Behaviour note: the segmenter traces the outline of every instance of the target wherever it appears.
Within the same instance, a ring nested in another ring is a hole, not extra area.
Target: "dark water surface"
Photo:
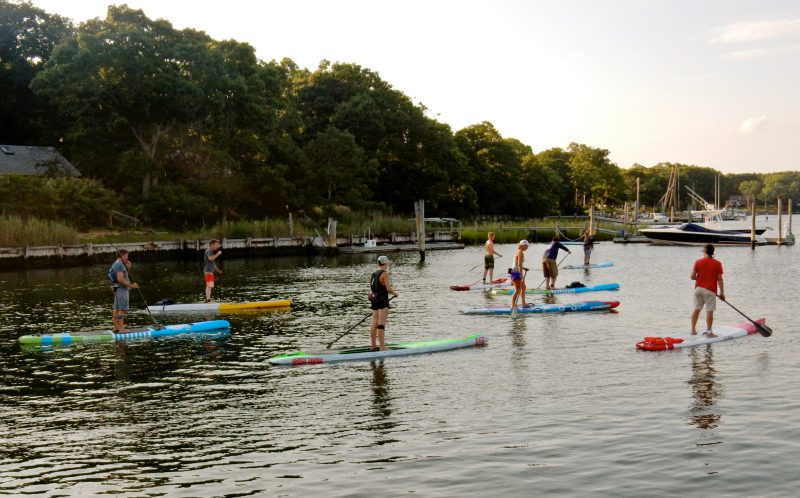
[[[393,280],[401,295],[390,315],[387,334],[394,341],[487,334],[487,347],[385,360],[292,368],[270,366],[265,360],[281,352],[323,346],[368,314],[367,284],[375,256],[227,260],[214,297],[226,301],[292,298],[293,310],[224,316],[233,324],[229,335],[83,345],[54,350],[22,349],[16,341],[20,335],[109,325],[111,300],[105,281],[106,266],[0,273],[0,494],[62,496],[110,494],[124,496],[465,496],[795,496],[800,482],[800,336],[797,321],[798,247],[719,248],[730,302],[753,318],[765,316],[775,333],[769,338],[754,336],[698,348],[657,353],[635,351],[634,344],[645,335],[669,335],[688,329],[692,286],[688,277],[700,248],[597,244],[594,261],[613,260],[616,266],[588,271],[563,270],[558,282],[621,283],[619,292],[585,294],[584,298],[622,301],[617,313],[506,317],[461,315],[460,307],[507,302],[510,297],[451,292],[447,285],[469,283],[479,278],[480,248],[429,253],[423,265],[416,253],[391,255]],[[150,302],[167,296],[179,303],[197,301],[203,292],[199,261],[134,265],[134,272]],[[734,324],[744,321],[733,309],[719,302],[717,324]],[[338,345],[364,344],[369,333],[366,322]],[[161,316],[165,322],[195,321],[215,315]],[[545,247],[539,243],[527,252],[532,269]],[[513,246],[501,246],[500,270],[510,262]],[[581,262],[582,250],[578,247],[564,264]],[[540,283],[538,269],[527,276],[529,287]],[[148,316],[139,312],[129,321],[145,326]],[[579,296],[561,295],[556,302],[581,300]],[[138,294],[131,294],[134,307],[142,305]]]

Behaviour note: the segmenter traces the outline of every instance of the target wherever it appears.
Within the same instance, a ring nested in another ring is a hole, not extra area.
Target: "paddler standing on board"
[[[113,283],[112,289],[114,294],[114,307],[112,321],[113,333],[125,333],[129,331],[124,328],[124,320],[125,314],[129,308],[129,289],[134,288],[138,288],[138,283],[131,282],[128,271],[131,263],[128,259],[129,255],[127,250],[121,248],[118,252],[118,258],[111,266],[108,273]]]
[[[222,250],[218,250],[219,241],[216,239],[212,239],[209,243],[209,247],[204,254],[204,270],[205,292],[206,302],[211,302],[211,294],[214,287],[214,272],[222,273],[216,265],[215,260],[222,254]]]
[[[487,282],[487,272],[489,277],[489,284],[493,283],[494,256],[495,254],[499,257],[503,257],[500,253],[496,251],[494,246],[495,232],[488,232],[486,241],[484,247],[485,250],[483,280],[483,285],[486,286]]]
[[[718,288],[720,299],[725,300],[722,263],[714,258],[715,247],[711,244],[706,244],[703,248],[704,257],[695,261],[690,278],[695,281],[694,298],[694,308],[691,318],[691,335],[697,335],[696,326],[701,309],[705,306],[706,310],[706,330],[705,335],[709,337],[716,337],[712,330],[713,322],[713,315],[716,305],[716,298]]]
[[[372,313],[372,322],[370,332],[370,345],[371,351],[382,351],[386,350],[385,343],[385,328],[388,316],[389,302],[389,293],[395,297],[399,296],[398,295],[391,283],[388,271],[389,257],[382,255],[377,258],[378,269],[372,274],[370,288],[371,290],[370,297]]]
[[[558,273],[558,265],[556,261],[559,248],[560,249],[564,250],[571,255],[571,251],[559,241],[559,237],[557,235],[552,238],[550,246],[544,251],[542,265],[543,269],[543,273],[546,285],[546,289],[555,290],[555,284]]]
[[[525,275],[523,271],[527,272],[527,268],[524,268],[524,252],[529,248],[529,242],[524,239],[519,242],[514,256],[513,265],[510,271],[510,278],[514,288],[514,292],[512,298],[512,313],[516,308],[517,302],[521,295],[522,306],[527,307],[525,292],[526,288],[525,281]]]

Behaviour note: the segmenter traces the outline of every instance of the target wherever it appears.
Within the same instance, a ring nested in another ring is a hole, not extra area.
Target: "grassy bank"
[[[63,244],[64,245],[80,243],[80,233],[70,226],[60,222],[42,220],[35,218],[23,219],[17,216],[9,215],[0,215],[0,247],[42,246]]]
[[[167,231],[151,229],[142,229],[119,231],[103,230],[81,233],[63,223],[40,220],[35,218],[23,219],[13,216],[1,216],[0,221],[0,247],[67,244],[140,242],[169,240],[240,239],[248,238],[290,237],[288,218],[271,218],[260,220],[243,220],[222,222],[199,230],[187,231]],[[549,241],[556,232],[565,240],[578,239],[587,223],[586,219],[560,218],[502,221],[476,223],[465,222],[459,229],[462,242],[467,245],[482,244],[486,239],[487,232],[495,231],[497,243],[515,243],[522,239],[538,242]],[[392,233],[407,234],[415,231],[414,220],[401,216],[388,216],[377,213],[344,213],[337,220],[337,236],[343,237],[368,234],[385,236]],[[308,219],[294,220],[291,236],[298,237],[325,235],[326,226]],[[620,231],[622,225],[601,223],[598,228]],[[436,230],[448,231],[450,227],[442,227],[429,223],[426,228],[428,232]],[[611,240],[614,235],[600,232],[596,233],[596,240]]]

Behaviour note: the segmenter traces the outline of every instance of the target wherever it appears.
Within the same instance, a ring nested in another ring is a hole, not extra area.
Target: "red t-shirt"
[[[723,274],[722,264],[717,260],[707,256],[697,260],[694,265],[693,269],[697,274],[695,288],[700,287],[707,289],[712,292],[717,293],[717,284],[719,276]]]

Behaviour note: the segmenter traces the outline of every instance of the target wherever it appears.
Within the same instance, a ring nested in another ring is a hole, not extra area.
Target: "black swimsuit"
[[[370,287],[372,292],[377,296],[371,303],[371,310],[377,310],[383,309],[389,307],[389,296],[387,287],[380,282],[381,274],[385,272],[385,270],[377,270],[372,274]]]

